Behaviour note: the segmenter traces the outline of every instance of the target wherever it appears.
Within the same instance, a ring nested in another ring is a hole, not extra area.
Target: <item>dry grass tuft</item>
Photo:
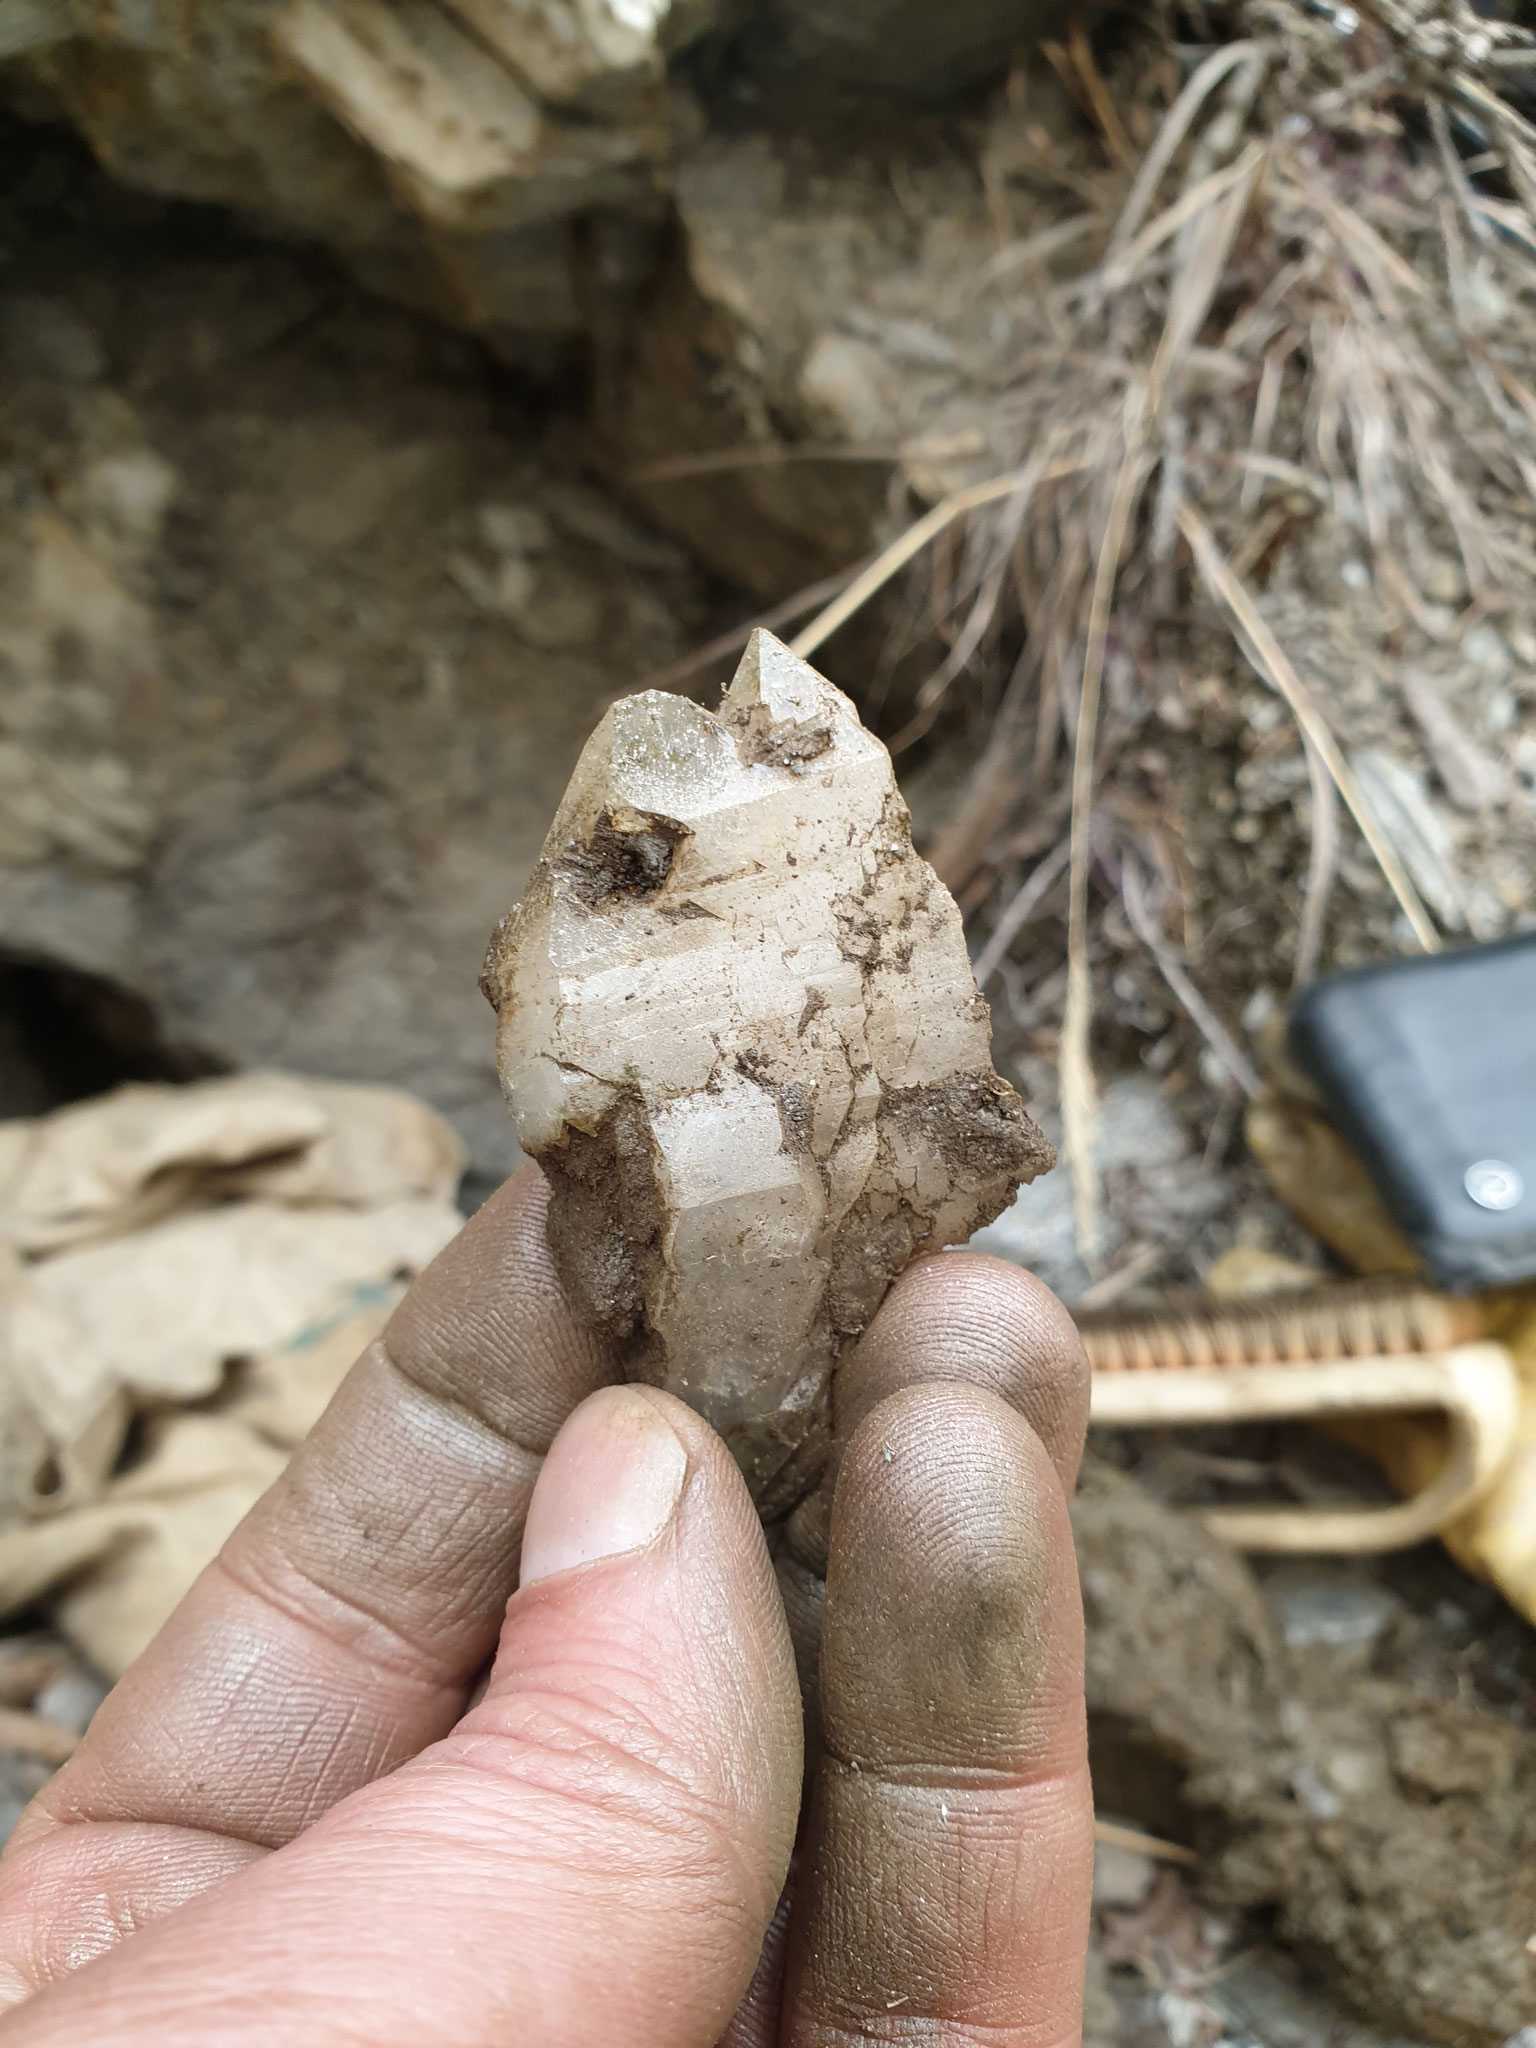
[[[1050,54],[1103,137],[1100,171],[1067,175],[1042,136],[1038,179],[1059,175],[1083,203],[1049,230],[1002,245],[974,288],[1010,330],[1009,372],[988,395],[988,452],[975,481],[935,506],[851,582],[794,643],[806,653],[924,550],[945,657],[923,686],[898,748],[928,732],[965,682],[1012,661],[982,746],[932,850],[936,867],[965,903],[996,906],[979,969],[1007,974],[1010,948],[1066,875],[1066,973],[1058,1036],[1066,1153],[1074,1175],[1080,1248],[1092,1260],[1100,1198],[1093,1163],[1095,979],[1137,945],[1234,1089],[1252,1089],[1254,1069],[1198,979],[1189,856],[1176,818],[1124,766],[1149,721],[1146,681],[1223,634],[1293,721],[1306,870],[1282,947],[1295,981],[1317,971],[1338,875],[1367,892],[1341,801],[1402,918],[1386,943],[1439,944],[1438,924],[1485,934],[1496,921],[1413,790],[1440,766],[1435,734],[1456,728],[1429,686],[1402,717],[1397,758],[1350,761],[1346,690],[1284,640],[1309,574],[1358,554],[1383,658],[1412,669],[1459,645],[1474,625],[1529,607],[1536,546],[1536,130],[1508,94],[1536,70],[1536,39],[1463,4],[1241,0],[1161,98],[1144,82],[1169,73],[1138,52],[1128,87],[1100,74],[1084,38]],[[1519,810],[1518,785],[1493,763],[1488,790]]]

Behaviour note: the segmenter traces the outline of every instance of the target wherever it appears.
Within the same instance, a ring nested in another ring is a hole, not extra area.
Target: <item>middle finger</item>
[[[919,1260],[900,1277],[870,1325],[840,1365],[832,1386],[837,1443],[824,1484],[791,1516],[776,1564],[813,1738],[816,1665],[820,1635],[828,1527],[840,1452],[866,1414],[895,1392],[924,1383],[947,1383],[987,1390],[999,1396],[1030,1425],[1045,1449],[1067,1494],[1074,1487],[1088,1421],[1089,1373],[1081,1338],[1069,1313],[1042,1281],[1012,1265],[978,1254],[957,1251]]]
[[[1038,1437],[991,1393],[929,1385],[894,1395],[867,1415],[844,1455],[834,1506],[820,1685],[824,1751],[808,1814],[791,1939],[783,2039],[787,2048],[820,2048],[866,2040],[1029,2048],[1077,2037],[1091,1880],[1092,1847],[1082,1670],[1082,1622],[1065,1495]]]

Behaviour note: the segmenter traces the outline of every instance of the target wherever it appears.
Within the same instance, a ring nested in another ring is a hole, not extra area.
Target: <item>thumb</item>
[[[745,1487],[721,1441],[676,1400],[647,1388],[608,1387],[575,1410],[550,1449],[527,1515],[521,1588],[511,1602],[486,1693],[443,1742],[337,1805],[304,1834],[16,2009],[0,2025],[5,2048],[109,2038],[121,2048],[230,2048],[279,2040],[305,2048],[366,2042],[373,2048],[491,2048],[518,2039],[560,2048],[705,2048],[719,2036],[749,1979],[787,1867],[800,1791],[800,1712],[792,1655],[762,1534]]]

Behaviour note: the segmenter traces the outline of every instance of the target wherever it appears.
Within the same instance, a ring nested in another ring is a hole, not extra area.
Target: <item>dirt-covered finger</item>
[[[845,1450],[834,1503],[820,1674],[823,1751],[804,1837],[783,2038],[793,2048],[872,2040],[948,2043],[985,2040],[996,2048],[1038,2048],[1077,2037],[1091,1876],[1091,1804],[1086,1759],[1081,1617],[1064,1490],[1038,1436],[997,1394],[954,1386],[925,1386],[897,1393],[868,1413]]]
[[[1080,1336],[1069,1313],[1043,1281],[1007,1262],[974,1253],[952,1252],[919,1259],[901,1275],[863,1335],[842,1360],[833,1383],[835,1449],[823,1487],[792,1516],[786,1535],[795,1558],[813,1571],[824,1570],[830,1503],[842,1449],[873,1408],[901,1389],[929,1382],[982,1388],[997,1395],[1027,1421],[1045,1447],[1067,1492],[1074,1486],[1088,1424],[1089,1372]]]
[[[840,1367],[834,1386],[836,1434],[841,1442],[849,1440],[866,1415],[894,1392],[922,1382],[941,1382],[986,1389],[1007,1402],[1038,1435],[1068,1492],[1074,1484],[1088,1423],[1089,1374],[1081,1339],[1071,1315],[1047,1286],[1033,1275],[1005,1261],[971,1252],[950,1252],[921,1259],[902,1274],[863,1336]]]
[[[58,1856],[79,1861],[85,1890],[134,1890],[108,1917],[84,1894],[75,1903],[82,1925],[152,1916],[158,1889],[183,1897],[174,1868],[148,1881],[123,1822],[216,1835],[268,1847],[284,1842],[354,1788],[388,1772],[453,1726],[475,1674],[491,1653],[517,1573],[524,1517],[544,1453],[566,1416],[588,1392],[617,1376],[614,1361],[568,1312],[544,1239],[545,1183],[532,1168],[502,1188],[416,1283],[379,1342],[367,1349],[310,1438],[102,1709],[79,1753],[50,1784],[19,1832],[18,1848],[63,1823],[113,1822],[98,1839],[109,1868],[85,1846],[59,1840]]]
[[[797,1883],[793,1868],[764,1939],[750,1985],[716,2048],[779,2048],[781,2033],[784,1967]]]

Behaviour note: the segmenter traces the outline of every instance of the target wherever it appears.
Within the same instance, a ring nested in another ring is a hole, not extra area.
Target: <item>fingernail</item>
[[[552,1444],[532,1495],[523,1542],[520,1581],[523,1587],[573,1567],[644,1548],[665,1529],[681,1495],[687,1470],[687,1454],[681,1441],[655,1407],[632,1387],[611,1387],[590,1396],[568,1419]]]

